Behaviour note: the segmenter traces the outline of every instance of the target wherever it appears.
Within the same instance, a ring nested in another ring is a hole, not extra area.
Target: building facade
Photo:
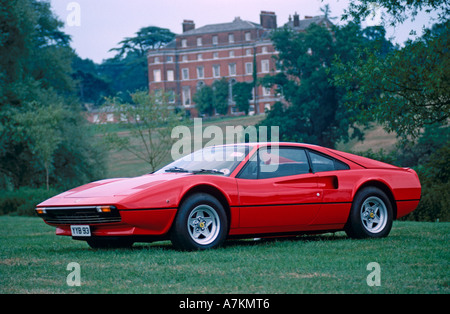
[[[176,36],[174,40],[162,48],[148,52],[149,92],[154,93],[164,93],[168,95],[168,102],[181,109],[185,110],[187,115],[199,116],[193,99],[195,93],[205,85],[211,86],[216,80],[226,78],[229,84],[229,105],[228,114],[242,114],[237,111],[232,96],[232,85],[237,82],[253,82],[254,70],[258,78],[278,72],[275,56],[277,53],[270,38],[271,32],[277,28],[277,18],[274,12],[262,11],[260,15],[260,24],[242,20],[238,17],[230,23],[214,24],[196,28],[194,22],[190,20],[183,20],[183,33]],[[282,100],[280,95],[275,94],[274,89],[257,86],[256,90],[253,90],[253,98],[250,102],[250,114],[264,113],[266,109],[270,109],[275,102]],[[324,17],[307,17],[302,21],[296,13],[294,19],[290,18],[286,26],[298,31],[303,31],[312,23],[331,23]]]

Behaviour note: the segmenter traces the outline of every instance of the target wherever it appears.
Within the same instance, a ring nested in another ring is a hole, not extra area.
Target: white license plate
[[[91,235],[90,225],[71,225],[71,232],[73,237],[90,237]]]

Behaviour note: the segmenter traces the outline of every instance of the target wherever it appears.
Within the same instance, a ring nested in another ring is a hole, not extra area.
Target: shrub
[[[438,219],[441,221],[450,221],[450,184],[449,180],[450,176],[450,146],[449,143],[431,154],[427,163],[418,167],[417,170],[422,186],[422,197],[418,207],[416,210],[405,218],[409,220],[430,221],[435,221]]]
[[[34,212],[35,206],[45,200],[59,193],[59,191],[52,189],[48,190],[44,188],[38,188],[22,187],[18,189],[13,191],[0,191],[0,215],[13,214],[24,216],[33,216]]]

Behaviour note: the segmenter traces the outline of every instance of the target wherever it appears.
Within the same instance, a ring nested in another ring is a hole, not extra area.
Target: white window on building
[[[197,46],[200,47],[202,46],[202,37],[198,37],[197,40]]]
[[[167,56],[166,61],[168,63],[173,63],[173,56]]]
[[[107,122],[114,122],[114,114],[110,113],[108,113],[107,116]]]
[[[191,94],[190,87],[188,86],[183,86],[182,91],[182,102],[184,106],[187,106],[191,104]]]
[[[197,78],[200,79],[204,78],[204,68],[203,66],[199,66],[198,68],[197,66]]]
[[[228,34],[228,39],[229,43],[234,43],[234,34]]]
[[[265,53],[263,54],[268,53],[268,47],[264,46],[263,48],[262,46],[262,53]]]
[[[233,51],[229,51],[229,57],[232,57],[230,58],[235,57],[235,52]]]
[[[252,49],[246,49],[246,56],[251,56],[252,54]]]
[[[155,57],[154,59],[154,63],[159,63],[160,61],[159,62],[159,57]]]
[[[93,117],[93,123],[97,123],[96,124],[100,123],[99,115],[98,114],[94,114]]]
[[[154,82],[161,82],[161,70],[159,69],[155,69],[154,71],[153,69],[153,74]]]
[[[265,87],[263,87],[263,96],[270,96],[271,94],[271,88]]]
[[[230,63],[229,66],[229,76],[236,76],[236,64],[234,63]]]
[[[246,32],[245,35],[245,40],[247,41],[251,41],[251,32]]]
[[[185,80],[189,80],[189,69],[187,68],[183,68],[182,71],[182,79]]]
[[[220,77],[220,65],[213,65],[213,77],[217,78]]]
[[[187,62],[188,60],[188,56],[187,55],[183,55],[182,58],[182,62]]]
[[[218,45],[218,36],[217,35],[213,35],[212,38],[212,44],[214,45]]]
[[[186,48],[187,46],[187,39],[183,39],[182,38],[181,43],[182,48]]]
[[[174,81],[174,71],[172,70],[168,70],[167,73],[167,81]]]
[[[213,59],[218,59],[219,57],[219,53],[218,52],[214,52],[213,55]]]
[[[202,55],[201,53],[197,55],[197,60],[201,61],[202,59],[203,61],[203,53]]]
[[[253,72],[253,64],[252,62],[249,62],[245,63],[245,72],[247,75],[251,75]]]
[[[264,73],[269,73],[270,68],[269,65],[269,60],[261,60],[261,72]]]

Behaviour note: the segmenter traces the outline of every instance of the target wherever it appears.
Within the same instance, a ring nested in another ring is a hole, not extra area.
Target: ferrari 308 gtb
[[[229,238],[288,236],[311,233],[315,234],[343,230],[352,238],[380,238],[389,234],[394,220],[408,214],[417,207],[421,196],[421,186],[416,172],[408,168],[401,168],[377,161],[347,153],[312,145],[293,143],[246,143],[208,147],[181,158],[153,173],[133,178],[119,178],[97,181],[68,191],[47,200],[37,206],[36,212],[48,224],[56,227],[56,234],[87,241],[91,247],[107,247],[130,246],[135,242],[147,242],[170,239],[175,247],[187,250],[215,248]]]

